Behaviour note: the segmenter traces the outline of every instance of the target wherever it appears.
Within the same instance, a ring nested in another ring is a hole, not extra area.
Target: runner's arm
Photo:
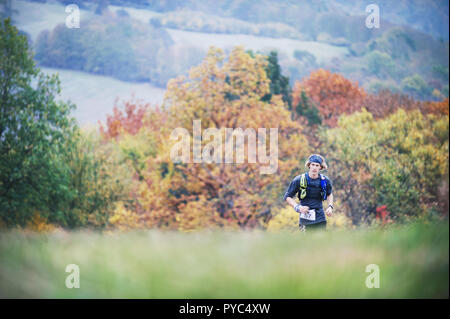
[[[287,197],[286,200],[287,203],[291,206],[295,208],[296,204],[297,205],[296,201],[292,198],[291,197]]]
[[[334,209],[333,203],[334,197],[333,199],[333,194],[330,194],[327,198],[327,204],[328,204],[327,208],[331,205],[333,208]]]
[[[294,196],[297,194],[300,187],[300,176],[298,176],[293,179],[288,188],[284,196],[284,200],[291,206],[295,209],[296,206],[299,205],[294,199]],[[310,207],[300,205],[300,211],[302,212],[306,212],[309,208]]]

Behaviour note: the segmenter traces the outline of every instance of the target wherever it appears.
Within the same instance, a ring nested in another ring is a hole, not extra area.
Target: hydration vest
[[[307,176],[307,173],[305,173],[301,175],[300,180],[300,199],[304,199],[306,197],[307,181],[309,180],[309,176]],[[327,198],[327,193],[326,191],[327,187],[327,183],[325,175],[319,174],[321,180],[320,180],[322,191],[322,196],[323,200],[326,200]]]

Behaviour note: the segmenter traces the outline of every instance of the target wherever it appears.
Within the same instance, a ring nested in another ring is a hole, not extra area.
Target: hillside
[[[106,76],[129,82],[129,96],[133,91],[142,92],[142,82],[149,83],[150,92],[141,97],[153,96],[155,88],[165,89],[168,80],[187,73],[190,68],[199,64],[210,46],[220,47],[228,52],[234,45],[243,45],[246,49],[268,54],[270,50],[278,51],[278,58],[283,74],[287,76],[291,86],[319,68],[324,68],[340,74],[358,83],[371,94],[383,89],[405,93],[422,100],[439,100],[448,96],[448,66],[449,46],[441,29],[442,22],[448,29],[448,16],[445,24],[445,4],[435,2],[427,8],[420,4],[411,9],[413,13],[404,11],[404,3],[379,5],[389,7],[389,14],[382,13],[381,29],[367,29],[364,24],[364,1],[360,1],[352,8],[347,1],[306,1],[295,4],[266,3],[266,10],[247,1],[225,1],[213,10],[204,1],[170,2],[163,4],[123,1],[110,1],[108,6],[101,10],[101,15],[93,13],[98,9],[95,4],[83,1],[75,1],[80,5],[81,29],[76,32],[57,25],[65,22],[63,2],[32,2],[17,0],[12,4],[17,13],[13,16],[17,26],[28,35],[36,51],[36,59],[40,66],[47,68],[67,69]],[[72,89],[73,95],[66,95],[82,104],[90,99],[77,97],[77,89]],[[407,24],[412,18],[424,12],[428,13],[424,18],[416,19],[414,24]],[[109,90],[98,82],[94,87],[101,93]],[[92,115],[77,113],[77,117],[83,122]],[[103,111],[90,122],[103,119]],[[160,101],[161,94],[153,97],[150,101]],[[89,105],[80,105],[79,110],[90,109]],[[434,14],[436,19],[429,19]],[[274,14],[268,15],[268,10]]]

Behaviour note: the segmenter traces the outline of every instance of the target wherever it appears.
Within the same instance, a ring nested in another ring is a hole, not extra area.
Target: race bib
[[[315,221],[316,217],[316,213],[314,209],[309,210],[307,213],[300,213],[300,217],[304,219],[310,220],[311,221]]]

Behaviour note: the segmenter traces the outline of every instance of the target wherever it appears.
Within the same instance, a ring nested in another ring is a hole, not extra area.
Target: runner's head
[[[328,168],[324,158],[321,155],[317,154],[314,154],[310,155],[305,163],[305,167],[309,169],[310,171],[313,170],[311,169],[320,171],[321,170],[325,170]]]

